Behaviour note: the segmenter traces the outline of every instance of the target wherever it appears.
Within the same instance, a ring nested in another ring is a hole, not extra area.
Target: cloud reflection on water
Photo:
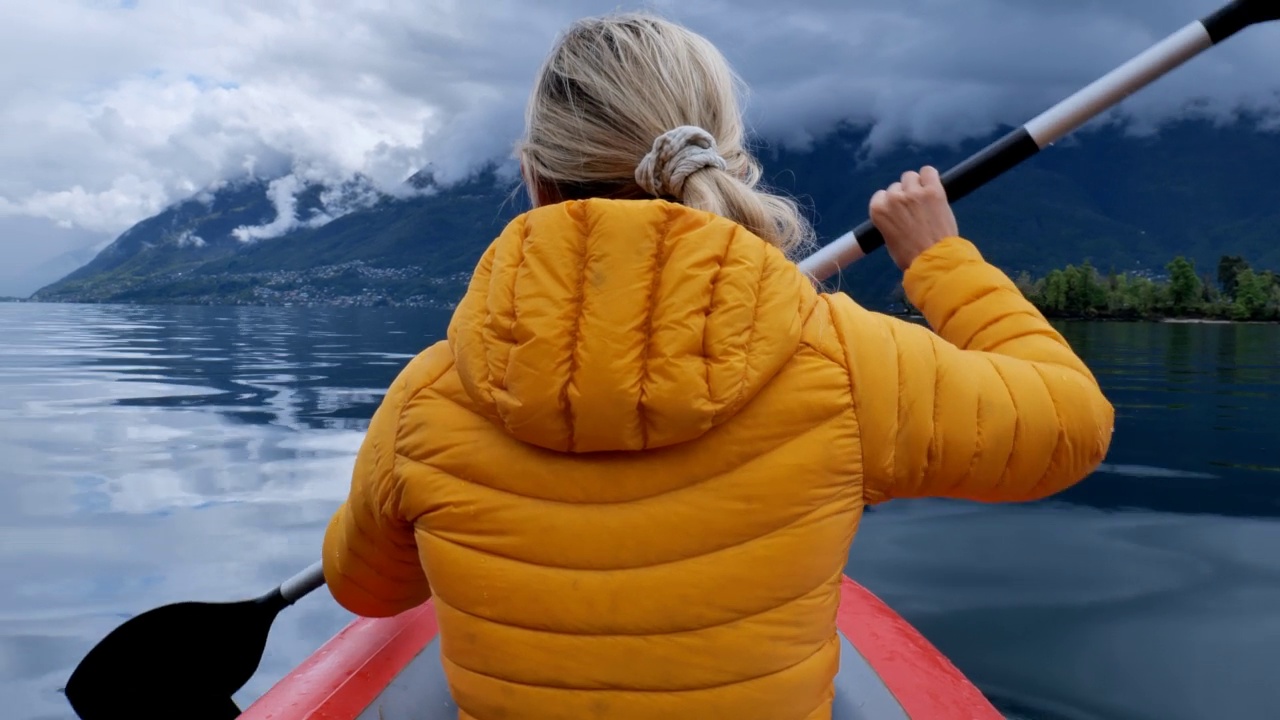
[[[241,322],[199,326],[171,317],[169,322],[124,322],[120,319],[156,315],[147,309],[6,306],[0,320],[5,340],[0,350],[0,455],[6,459],[0,484],[0,571],[7,580],[0,592],[0,694],[16,703],[19,718],[72,716],[58,691],[72,667],[94,642],[127,617],[160,604],[189,599],[234,600],[264,592],[316,559],[325,523],[346,492],[351,464],[367,418],[407,353],[366,352],[354,344],[321,360],[263,350],[262,333],[283,333],[282,327]],[[351,618],[325,593],[318,591],[284,614],[274,628],[260,673],[237,698],[245,705]],[[345,364],[379,368],[364,387],[337,382],[327,373]],[[229,342],[227,330],[237,326],[249,339]],[[193,352],[172,351],[189,342]]]
[[[443,332],[443,316],[411,311],[0,305],[0,615],[0,692],[16,720],[72,717],[58,689],[91,644],[130,615],[170,601],[240,599],[262,593],[315,560],[329,515],[345,495],[352,460],[373,409],[404,361]],[[1137,327],[1140,335],[1116,336],[1114,328],[1076,328],[1071,339],[1114,390],[1120,417],[1113,454],[1094,477],[1053,502],[1001,507],[926,501],[888,504],[869,513],[856,542],[849,571],[911,620],[978,682],[1039,720],[1264,717],[1280,704],[1280,687],[1269,676],[1280,657],[1280,531],[1272,472],[1249,469],[1268,462],[1268,398],[1277,385],[1280,333]],[[280,615],[260,671],[236,699],[246,705],[351,619],[321,590]]]

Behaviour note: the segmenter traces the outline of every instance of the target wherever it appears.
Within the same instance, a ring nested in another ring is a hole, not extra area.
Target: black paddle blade
[[[84,657],[70,678],[64,691],[74,711],[83,720],[117,720],[121,718],[190,718],[198,720],[233,720],[241,714],[232,697],[258,669],[272,622],[286,604],[277,591],[258,599],[232,603],[183,602],[157,608],[130,619],[110,633]]]

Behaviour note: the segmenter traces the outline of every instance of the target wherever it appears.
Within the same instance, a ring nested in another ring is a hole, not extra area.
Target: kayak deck
[[[458,710],[447,685],[440,656],[438,630],[433,604],[429,602],[390,619],[357,618],[243,712],[240,720],[408,720],[457,720]],[[866,589],[845,577],[837,620],[841,638],[841,659],[836,681],[832,720],[1003,720],[1003,716],[948,660],[906,622]]]

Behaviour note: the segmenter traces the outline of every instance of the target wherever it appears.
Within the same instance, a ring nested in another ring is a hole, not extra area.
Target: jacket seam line
[[[972,262],[969,258],[949,258],[936,269],[931,268],[932,274],[937,275],[928,284],[925,291],[926,299],[935,294],[943,280],[949,278],[961,269]],[[951,303],[949,307],[943,312],[936,325],[940,334],[946,335],[946,329],[957,313],[968,303]],[[997,291],[1002,288],[996,287]]]
[[[664,631],[639,631],[632,633],[613,632],[609,633],[571,632],[532,627],[510,622],[492,619],[463,610],[436,594],[436,601],[447,605],[452,611],[480,621],[531,632],[545,633],[549,635],[591,638],[595,639],[660,637],[674,635],[699,633],[720,628],[740,622],[752,620],[818,594],[831,581],[828,577],[800,594],[760,610],[734,617],[729,620],[708,625]]]
[[[644,332],[644,352],[642,360],[640,385],[636,409],[639,421],[642,442],[641,448],[649,448],[649,423],[645,403],[650,383],[650,360],[652,352],[654,316],[656,312],[657,296],[666,259],[664,256],[665,240],[674,221],[674,215],[667,209],[662,227],[656,240],[653,259],[653,276],[650,283]]]
[[[751,361],[763,305],[762,292],[767,271],[767,261],[761,260],[754,293],[754,302],[750,327],[744,349],[743,370],[732,403],[732,407],[740,407],[745,400],[749,386],[749,377],[752,370]],[[741,226],[735,226],[731,236],[730,249],[734,245],[741,231]]]
[[[397,452],[397,456],[403,461],[419,465],[442,473],[463,482],[480,485],[488,489],[514,497],[561,505],[575,506],[592,505],[615,505],[648,501],[696,487],[701,484],[718,479],[728,474],[739,471],[746,465],[778,451],[790,444],[796,442],[836,421],[845,418],[843,410],[818,421],[798,434],[787,437],[783,442],[765,448],[745,461],[717,473],[700,478],[696,482],[648,495],[613,501],[565,501],[517,492],[460,476],[455,471],[442,467],[428,459],[416,458],[404,453]],[[469,408],[440,393],[439,397],[470,412]]]
[[[931,338],[929,344],[933,365],[933,392],[931,403],[929,445],[927,449],[923,471],[924,485],[928,485],[930,479],[938,465],[938,459],[941,452],[939,447],[942,434],[938,432],[939,423],[940,399],[942,395],[942,367],[939,361],[938,352],[938,341]]]
[[[1003,471],[997,480],[995,488],[997,493],[1003,490],[1011,478],[1012,462],[1018,454],[1019,430],[1022,413],[1018,406],[1017,397],[1014,393],[1007,379],[1001,371],[999,364],[992,362],[993,367],[997,375],[1013,409],[1013,420],[1012,435],[1007,456],[1003,460]]]
[[[957,489],[963,486],[965,478],[973,477],[984,449],[983,422],[983,394],[979,392],[976,399],[974,416],[975,428],[975,434],[974,445],[970,459],[964,475],[956,485]]]
[[[576,308],[574,321],[570,327],[569,348],[569,367],[566,380],[559,393],[559,397],[566,425],[566,451],[574,452],[577,443],[576,432],[576,422],[573,406],[569,398],[571,387],[575,385],[575,380],[579,367],[578,357],[582,322],[585,316],[586,291],[585,286],[587,268],[590,262],[592,222],[590,216],[590,206],[584,203],[576,205],[572,203],[566,206],[566,210],[579,229],[582,242],[580,250],[581,259],[578,265],[578,275],[573,284],[576,289],[574,299]]]
[[[583,568],[515,558],[469,545],[444,537],[427,527],[421,531],[437,540],[459,548],[486,556],[534,567],[577,573],[610,573],[654,569],[701,559],[738,548],[750,543],[760,541],[793,529],[805,523],[813,520],[816,515],[828,510],[827,504],[823,503],[785,521],[782,525],[766,529],[761,532],[726,545],[702,551],[695,554],[664,561],[638,565],[595,568]]]
[[[945,326],[950,324],[965,309],[974,307],[993,296],[1003,293],[1005,288],[997,285],[983,288],[975,295],[964,302],[957,305],[947,317]],[[967,333],[961,342],[954,343],[970,350],[974,340],[978,335],[987,330],[992,326],[1002,321],[1007,315],[1018,314],[1021,310],[1015,310],[1004,314],[998,313],[992,313],[993,317],[989,317],[987,321],[978,327]]]
[[[993,354],[1004,354],[1001,349],[1010,344],[1032,338],[1043,338],[1057,343],[1061,342],[1061,336],[1051,328],[1033,328],[1020,333],[1001,338],[998,342],[987,348],[983,348],[983,351]],[[1043,322],[1024,312],[1016,312],[1001,316],[998,320],[1002,321],[1025,316],[1037,323]],[[1072,367],[1058,362],[1051,362],[1050,364],[1066,367]],[[983,330],[988,329],[984,326]]]
[[[676,689],[664,688],[588,688],[571,686],[521,682],[481,672],[462,665],[452,658],[448,658],[449,663],[466,672],[499,682],[512,685],[561,691],[592,693],[616,693],[671,694],[720,690],[755,682],[791,671],[814,658],[831,644],[831,639],[824,639],[819,646],[799,660],[782,668],[755,676],[726,683],[719,683],[703,686]]]
[[[736,231],[731,231],[728,235],[718,261],[715,274],[712,280],[707,306],[704,315],[701,348],[704,360],[712,360],[708,345],[707,331],[712,325],[711,319],[719,294],[725,267],[732,247]],[[704,378],[708,396],[711,400],[713,405],[720,404],[719,408],[713,411],[712,420],[712,426],[720,423],[723,415],[731,406],[726,396],[717,396],[714,391],[714,386],[712,380],[712,362],[703,362]]]
[[[1041,494],[1041,486],[1047,482],[1048,477],[1055,468],[1059,451],[1065,434],[1065,424],[1060,413],[1057,401],[1043,373],[1041,366],[1037,363],[1030,363],[1049,398],[1050,405],[1053,409],[1057,430],[1052,451],[1050,452],[1048,464],[1031,489],[1032,494],[1037,495]]]
[[[389,475],[396,492],[396,511],[391,519],[396,524],[406,528],[411,527],[415,520],[402,517],[400,512],[403,506],[403,485],[397,460],[403,456],[400,450],[402,439],[402,428],[410,405],[425,393],[433,389],[441,379],[456,367],[456,358],[451,349],[446,344],[445,349],[448,358],[439,372],[428,376],[426,380],[410,391],[407,373],[402,372],[399,380],[392,387],[400,385],[403,389],[404,394],[398,405],[393,429]],[[374,437],[375,456],[380,456],[383,452],[379,438]],[[424,354],[433,351],[429,347],[423,354],[419,354],[411,363],[420,359]]]
[[[504,340],[502,350],[503,354],[502,359],[504,363],[509,363],[511,354],[516,343],[516,331],[519,324],[519,312],[521,304],[517,296],[521,273],[524,269],[528,258],[527,248],[533,231],[527,218],[522,221],[520,229],[520,242],[517,247],[519,256],[511,273],[511,287],[510,320]],[[494,387],[489,349],[487,346],[484,361],[487,374],[490,379],[489,386]],[[508,378],[504,376],[501,387],[504,391],[508,391]],[[504,426],[507,426],[507,418],[502,418]]]
[[[868,473],[865,444],[861,431],[861,414],[859,390],[854,378],[854,362],[852,357],[853,349],[835,316],[837,310],[828,298],[823,304],[826,308],[827,320],[831,325],[843,355],[840,363],[845,371],[849,394],[849,406],[847,411],[852,419],[858,438],[858,449],[862,479],[860,496],[864,506],[869,503],[868,493],[871,483],[867,483]]]
[[[405,398],[401,403],[397,415],[397,424],[396,429],[398,438],[401,422],[407,414],[407,407],[424,393],[433,390],[436,384],[456,366],[456,359],[450,351],[448,360],[438,373],[433,374],[429,379],[419,385],[410,393]],[[407,387],[407,378],[401,382]]]
[[[890,331],[893,338],[895,375],[894,379],[895,403],[895,411],[893,415],[892,449],[890,474],[895,483],[899,481],[898,468],[899,455],[898,438],[901,433],[904,423],[902,422],[903,400],[903,351],[897,331],[897,325],[891,322]]]

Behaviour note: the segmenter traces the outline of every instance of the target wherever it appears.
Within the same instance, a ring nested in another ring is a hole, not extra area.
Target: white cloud
[[[429,162],[441,180],[455,179],[484,160],[508,158],[534,72],[557,32],[575,17],[637,6],[612,0],[575,0],[538,6],[525,1],[393,0],[359,3],[330,0],[268,0],[229,4],[212,0],[129,3],[81,0],[0,1],[0,64],[23,71],[0,74],[0,217],[32,217],[102,233],[117,233],[174,201],[249,171],[268,178],[292,171],[296,179],[276,187],[282,192],[316,179],[334,183],[361,173],[380,189],[391,189]],[[996,122],[1019,123],[1191,20],[1216,9],[1213,0],[1120,0],[1108,4],[1000,0],[947,4],[929,0],[872,0],[854,5],[836,0],[709,0],[697,3],[654,0],[647,5],[686,23],[715,40],[752,86],[751,120],[758,130],[786,142],[804,143],[846,118],[877,121],[874,141],[953,140],[990,130]],[[1280,26],[1256,28],[1207,53],[1126,103],[1125,108],[1151,119],[1178,113],[1197,96],[1216,114],[1245,106],[1276,111],[1280,76]],[[266,227],[244,229],[245,237],[267,237],[302,222],[282,195],[276,198],[280,216]],[[367,200],[367,187],[344,198],[348,208]]]
[[[231,233],[241,242],[277,237],[294,228],[298,223],[296,207],[296,195],[300,189],[300,184],[295,175],[288,175],[272,181],[268,187],[267,193],[278,214],[272,222],[258,226],[240,226]]]

